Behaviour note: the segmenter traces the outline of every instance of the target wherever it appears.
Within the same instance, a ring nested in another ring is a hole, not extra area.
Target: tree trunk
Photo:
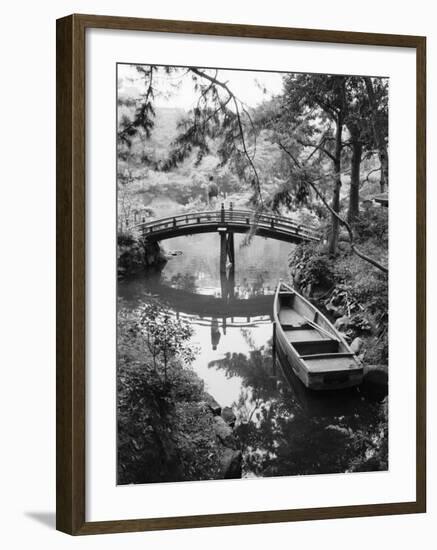
[[[339,232],[339,222],[338,218],[332,215],[331,220],[331,233],[329,245],[329,250],[330,254],[335,255],[337,251]],[[335,181],[334,188],[332,204],[332,209],[338,214],[340,211],[340,197],[341,181],[337,180]]]
[[[360,171],[362,151],[362,143],[359,141],[354,141],[352,145],[351,175],[349,198],[348,222],[351,224],[355,221],[359,214],[359,198],[360,176]]]
[[[331,214],[336,216],[341,224],[345,227],[348,232],[351,249],[356,255],[380,270],[385,273],[388,273],[388,268],[369,256],[368,256],[359,250],[354,243],[354,237],[352,229],[348,222],[342,218],[337,214],[335,214],[332,208],[329,204],[324,195],[317,187],[311,179],[306,179],[305,182],[312,188],[316,195],[321,201]],[[299,169],[302,169],[301,165],[285,147],[279,140],[278,145],[283,151],[287,153]]]
[[[341,180],[341,161],[342,139],[343,116],[342,111],[340,111],[337,119],[337,123],[335,141],[334,168],[335,178],[332,203],[332,208],[335,213],[339,214],[340,210],[340,191],[342,183]],[[332,213],[331,220],[331,234],[329,244],[329,250],[330,254],[334,255],[337,253],[337,249],[339,233],[339,219]]]
[[[364,77],[364,80],[372,113],[372,127],[375,141],[379,151],[379,157],[381,165],[380,188],[381,192],[385,192],[388,185],[388,180],[389,176],[388,169],[388,153],[386,143],[380,125],[380,121],[378,115],[378,107],[372,81],[370,77]]]
[[[380,190],[382,194],[386,191],[388,184],[388,155],[385,146],[379,153],[379,157],[381,165],[380,178]]]

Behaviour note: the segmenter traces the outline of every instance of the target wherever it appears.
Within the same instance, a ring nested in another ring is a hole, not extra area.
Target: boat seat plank
[[[362,370],[362,367],[357,363],[352,354],[348,355],[344,354],[333,354],[324,357],[322,354],[318,356],[311,356],[304,359],[309,373],[312,374],[337,371],[335,372],[347,371]]]
[[[349,357],[354,357],[354,354],[351,352],[340,352],[338,353],[334,352],[331,352],[327,353],[321,353],[313,354],[301,355],[301,358],[305,360],[310,359],[308,360],[321,358],[322,359],[327,359]]]
[[[324,340],[328,340],[325,336],[315,329],[308,326],[304,326],[302,327],[294,327],[290,330],[285,329],[284,332],[286,337],[288,341],[292,343],[297,342],[317,341]]]

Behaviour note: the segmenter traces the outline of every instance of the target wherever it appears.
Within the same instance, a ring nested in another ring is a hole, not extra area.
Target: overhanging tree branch
[[[310,178],[304,174],[304,169],[298,160],[288,150],[279,140],[277,145],[291,158],[293,162],[299,169],[303,175],[305,175],[303,181],[309,185],[332,215],[336,217],[340,224],[344,226],[348,233],[351,249],[357,256],[366,261],[378,269],[385,273],[388,273],[388,268],[380,263],[376,260],[368,256],[358,249],[354,243],[354,237],[352,229],[349,223],[345,220],[336,212],[333,209],[326,200],[315,184]]]
[[[333,154],[328,150],[324,147],[325,142],[327,139],[326,135],[323,135],[318,144],[316,144],[309,142],[304,142],[303,140],[299,139],[296,140],[298,143],[306,147],[313,147],[313,150],[307,158],[306,161],[310,160],[312,156],[316,153],[317,150],[319,150],[326,154],[331,160],[335,161],[335,158]]]
[[[242,143],[244,152],[248,161],[251,166],[255,176],[255,180],[257,192],[260,200],[261,205],[263,204],[263,200],[261,190],[261,186],[257,170],[254,164],[252,159],[249,154],[246,146],[242,124],[238,106],[235,96],[233,99],[237,117],[240,133]]]
[[[362,183],[367,182],[365,181],[370,181],[369,178],[369,176],[373,173],[381,171],[382,167],[380,166],[377,168],[373,169],[368,172]]]
[[[261,190],[261,185],[258,173],[251,156],[249,153],[247,146],[238,103],[240,102],[244,110],[243,104],[229,88],[226,83],[222,82],[216,78],[202,71],[195,67],[190,67],[191,72],[211,82],[225,90],[234,103],[241,140],[244,154],[253,172],[255,185],[261,206],[263,204],[263,200]]]
[[[147,85],[147,89],[142,101],[142,105],[139,111],[142,116],[148,110],[154,115],[153,108],[148,101],[154,97],[153,84],[153,73],[155,66],[151,65],[147,71],[142,68],[137,68],[138,71],[143,73],[145,81]],[[153,122],[145,123],[143,119],[140,123],[140,119],[137,114],[134,119],[122,129],[118,131],[118,138],[122,141],[126,141],[139,126],[143,126],[144,130],[146,131],[146,135],[149,135],[150,130],[153,126]]]

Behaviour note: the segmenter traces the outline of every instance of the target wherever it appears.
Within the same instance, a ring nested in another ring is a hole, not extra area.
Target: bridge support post
[[[222,298],[226,299],[230,299],[234,298],[235,292],[235,253],[234,236],[233,232],[224,232],[220,232],[220,275],[222,291]]]
[[[226,273],[227,259],[231,265],[231,269],[234,270],[235,260],[235,255],[234,236],[233,232],[220,232],[220,273]]]
[[[276,324],[277,323],[273,322],[273,328],[272,349],[272,372],[273,376],[276,376],[277,372],[276,366],[277,356],[277,351],[276,346],[277,348],[276,335]]]
[[[227,248],[227,234],[223,232],[224,233],[220,233],[220,273],[225,275],[226,271]]]
[[[232,264],[233,267],[235,263],[235,257],[234,238],[234,234],[235,233],[232,232],[228,233],[227,242],[227,252],[229,260]]]
[[[228,280],[228,295],[231,300],[235,297],[235,272],[234,265],[232,265],[229,271]]]

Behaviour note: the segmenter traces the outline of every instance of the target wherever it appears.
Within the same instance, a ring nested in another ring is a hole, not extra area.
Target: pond
[[[205,388],[221,406],[231,407],[236,417],[235,430],[243,450],[243,477],[255,477],[344,472],[362,468],[375,470],[386,468],[386,463],[378,461],[377,450],[387,434],[384,420],[386,403],[371,399],[358,389],[315,393],[308,390],[292,375],[283,376],[280,361],[272,356],[272,310],[274,289],[280,279],[288,280],[288,261],[294,245],[259,237],[246,244],[242,235],[235,235],[235,275],[230,299],[223,300],[224,286],[223,277],[220,273],[220,238],[218,234],[211,233],[171,239],[163,243],[170,258],[161,273],[150,272],[140,277],[119,282],[118,293],[130,307],[136,307],[154,295],[166,302],[177,316],[188,319],[194,330],[191,342],[199,351],[192,367],[205,383]]]

